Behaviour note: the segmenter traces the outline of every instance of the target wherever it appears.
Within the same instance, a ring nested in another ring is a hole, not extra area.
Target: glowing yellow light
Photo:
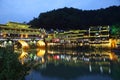
[[[28,53],[23,51],[19,57],[19,59],[22,59],[28,56]]]
[[[41,41],[40,39],[37,43],[37,47],[40,48],[45,48],[45,42]]]
[[[25,38],[28,38],[28,34],[27,35],[26,33]]]
[[[118,57],[116,56],[114,52],[111,52],[109,55],[110,60],[118,60]]]
[[[46,62],[45,61],[45,60],[42,56],[42,63]]]
[[[3,37],[6,38],[6,34],[4,32]]]
[[[45,53],[45,49],[42,49],[38,48],[37,51],[37,56],[39,57],[43,57]]]
[[[20,38],[23,38],[23,34],[22,35],[21,33]]]
[[[109,46],[112,48],[116,48],[116,40],[114,39],[109,39]]]
[[[24,61],[27,56],[28,58],[28,53],[22,50],[22,52],[20,56],[17,58],[22,62],[20,63],[24,64]]]
[[[29,49],[29,45],[27,44],[28,43],[22,40],[18,40],[18,42],[22,45],[22,49],[25,51]]]

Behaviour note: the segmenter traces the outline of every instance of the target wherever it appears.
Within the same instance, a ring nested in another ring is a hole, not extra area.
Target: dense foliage
[[[111,33],[112,37],[117,38],[119,38],[120,36],[120,25],[116,24],[117,25],[112,25],[111,28]]]
[[[18,57],[18,55],[12,52],[12,50],[8,48],[10,48],[12,47],[8,47],[6,48],[0,48],[0,80],[23,80],[25,75],[26,75],[27,69],[25,66],[26,65],[23,65],[19,62]]]
[[[119,24],[120,22],[120,6],[113,6],[105,9],[93,10],[81,10],[73,8],[67,8],[67,7],[60,9],[50,11],[45,13],[41,13],[38,18],[35,18],[28,23],[29,24],[33,26],[31,27],[38,28],[44,28],[49,30],[50,29],[61,29],[65,30],[70,29],[86,29],[90,26],[106,25],[108,25]]]

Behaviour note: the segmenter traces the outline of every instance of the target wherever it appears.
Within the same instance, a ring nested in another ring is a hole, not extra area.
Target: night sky
[[[0,0],[0,24],[4,24],[10,21],[23,23],[24,22],[28,22],[34,18],[34,17],[38,17],[40,13],[49,11],[55,9],[67,7],[72,7],[84,10],[91,10],[109,7],[109,6],[118,5],[116,6],[120,5],[120,0]]]

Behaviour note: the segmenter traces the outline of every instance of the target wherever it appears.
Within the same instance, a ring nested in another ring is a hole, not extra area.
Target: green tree
[[[120,25],[118,24],[114,25],[112,25],[111,28],[111,33],[112,37],[117,38],[119,38],[120,36],[120,27],[119,29]]]
[[[14,53],[11,51],[10,51],[6,48],[7,49],[3,48],[0,48],[0,80],[23,80],[25,75],[26,75],[26,73],[28,69],[26,69],[25,65],[23,65],[19,62],[18,57],[18,55]],[[7,47],[10,48],[10,47],[11,46]]]

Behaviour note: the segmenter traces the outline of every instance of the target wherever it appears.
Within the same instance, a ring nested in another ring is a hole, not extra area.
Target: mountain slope
[[[81,10],[73,8],[67,8],[67,7],[60,9],[50,11],[45,13],[41,13],[38,18],[35,18],[28,23],[29,24],[33,26],[31,27],[39,28],[52,29],[50,28],[55,29],[65,29],[63,30],[72,29],[86,29],[90,26],[104,25],[108,25],[119,24],[120,22],[120,6],[113,6],[105,9],[93,10]]]

